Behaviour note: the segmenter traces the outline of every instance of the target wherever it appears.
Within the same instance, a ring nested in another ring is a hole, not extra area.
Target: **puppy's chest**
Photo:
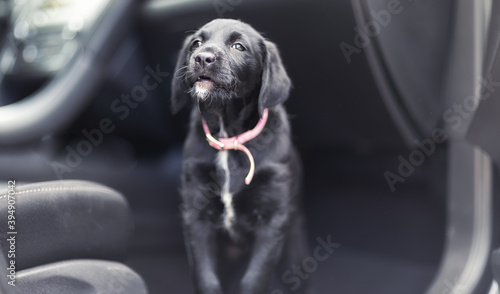
[[[218,152],[214,162],[215,176],[211,178],[219,188],[212,199],[207,211],[214,224],[235,235],[237,231],[252,230],[257,223],[267,220],[272,212],[272,201],[265,199],[265,195],[259,192],[263,189],[263,183],[258,181],[260,173],[258,170],[251,185],[245,185],[244,180],[248,167],[242,159],[244,159],[237,151],[226,150]]]
[[[240,151],[232,150],[225,150],[221,151],[218,151],[214,161],[214,168],[218,178],[215,179],[222,190],[227,189],[227,192],[236,195],[248,189],[248,185],[245,185],[244,180],[249,170],[249,165],[248,160],[244,154]],[[224,194],[224,191],[220,192]]]

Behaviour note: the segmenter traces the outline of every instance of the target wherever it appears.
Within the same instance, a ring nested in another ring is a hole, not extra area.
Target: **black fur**
[[[240,21],[225,19],[217,19],[204,26],[185,40],[176,67],[176,73],[172,82],[172,108],[175,113],[192,101],[193,106],[190,128],[184,147],[182,186],[184,231],[190,263],[197,293],[269,293],[277,286],[285,293],[291,289],[280,277],[292,264],[300,264],[307,253],[300,202],[301,182],[301,169],[299,157],[290,139],[290,126],[282,103],[288,99],[291,83],[282,63],[276,46],[265,39],[250,26]],[[224,224],[225,207],[221,197],[226,174],[217,163],[218,151],[207,144],[200,119],[204,118],[215,137],[239,135],[255,127],[265,107],[269,109],[269,118],[263,131],[259,136],[245,144],[255,157],[256,169],[254,178],[250,185],[245,185],[244,179],[249,169],[248,159],[243,152],[230,150],[227,155],[230,174],[229,190],[232,195],[235,217],[229,229]],[[200,97],[195,90],[203,83],[206,90]],[[292,293],[304,293],[307,288],[303,285]]]

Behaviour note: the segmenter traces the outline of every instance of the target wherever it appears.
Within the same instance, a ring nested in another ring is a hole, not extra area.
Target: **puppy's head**
[[[193,34],[187,37],[181,50],[172,82],[172,110],[175,114],[191,100],[208,107],[222,105],[233,99],[257,99],[257,103],[260,113],[266,108],[273,107],[283,102],[288,98],[291,82],[283,66],[276,45],[266,40],[250,26],[240,21],[229,19],[217,19],[210,22]]]

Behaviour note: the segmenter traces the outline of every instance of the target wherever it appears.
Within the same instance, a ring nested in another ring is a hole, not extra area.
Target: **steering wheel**
[[[53,22],[49,27],[53,30],[59,25],[61,29],[62,39],[71,40],[74,48],[64,66],[57,70],[36,66],[32,62],[31,70],[36,71],[53,71],[54,75],[47,84],[34,93],[14,103],[0,107],[0,146],[17,145],[32,142],[58,131],[72,121],[83,109],[92,97],[92,92],[96,89],[103,77],[102,65],[108,61],[134,19],[139,1],[129,0],[75,0],[67,2],[42,0],[29,2],[21,7],[13,7],[10,26],[8,30],[11,38],[29,40],[24,44],[24,49],[29,48],[16,57],[6,44],[0,54],[0,84],[6,72],[14,72],[21,67],[19,59],[23,57],[32,58],[29,50],[36,52],[36,42],[44,42],[36,36],[36,21],[45,15],[46,21]],[[29,36],[32,32],[24,27],[34,25],[35,36]],[[78,17],[72,19],[68,17],[72,13]],[[43,64],[44,60],[41,60],[38,65]]]

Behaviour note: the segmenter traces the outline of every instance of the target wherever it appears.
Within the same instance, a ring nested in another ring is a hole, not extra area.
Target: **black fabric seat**
[[[10,293],[129,293],[138,294],[147,293],[147,289],[141,277],[132,270],[119,262],[125,257],[128,245],[133,229],[133,224],[129,207],[124,197],[117,191],[95,183],[83,181],[53,181],[22,185],[16,182],[14,195],[9,204],[8,189],[0,189],[0,216],[5,217],[0,228],[0,243],[3,254],[0,259],[0,272],[3,292]],[[5,270],[15,261],[15,287],[9,286],[4,279],[9,273]],[[10,223],[13,227],[7,225],[9,211],[14,208],[15,223]],[[8,239],[15,235],[14,248]],[[7,254],[14,250],[15,256]],[[7,206],[14,203],[14,207]]]

